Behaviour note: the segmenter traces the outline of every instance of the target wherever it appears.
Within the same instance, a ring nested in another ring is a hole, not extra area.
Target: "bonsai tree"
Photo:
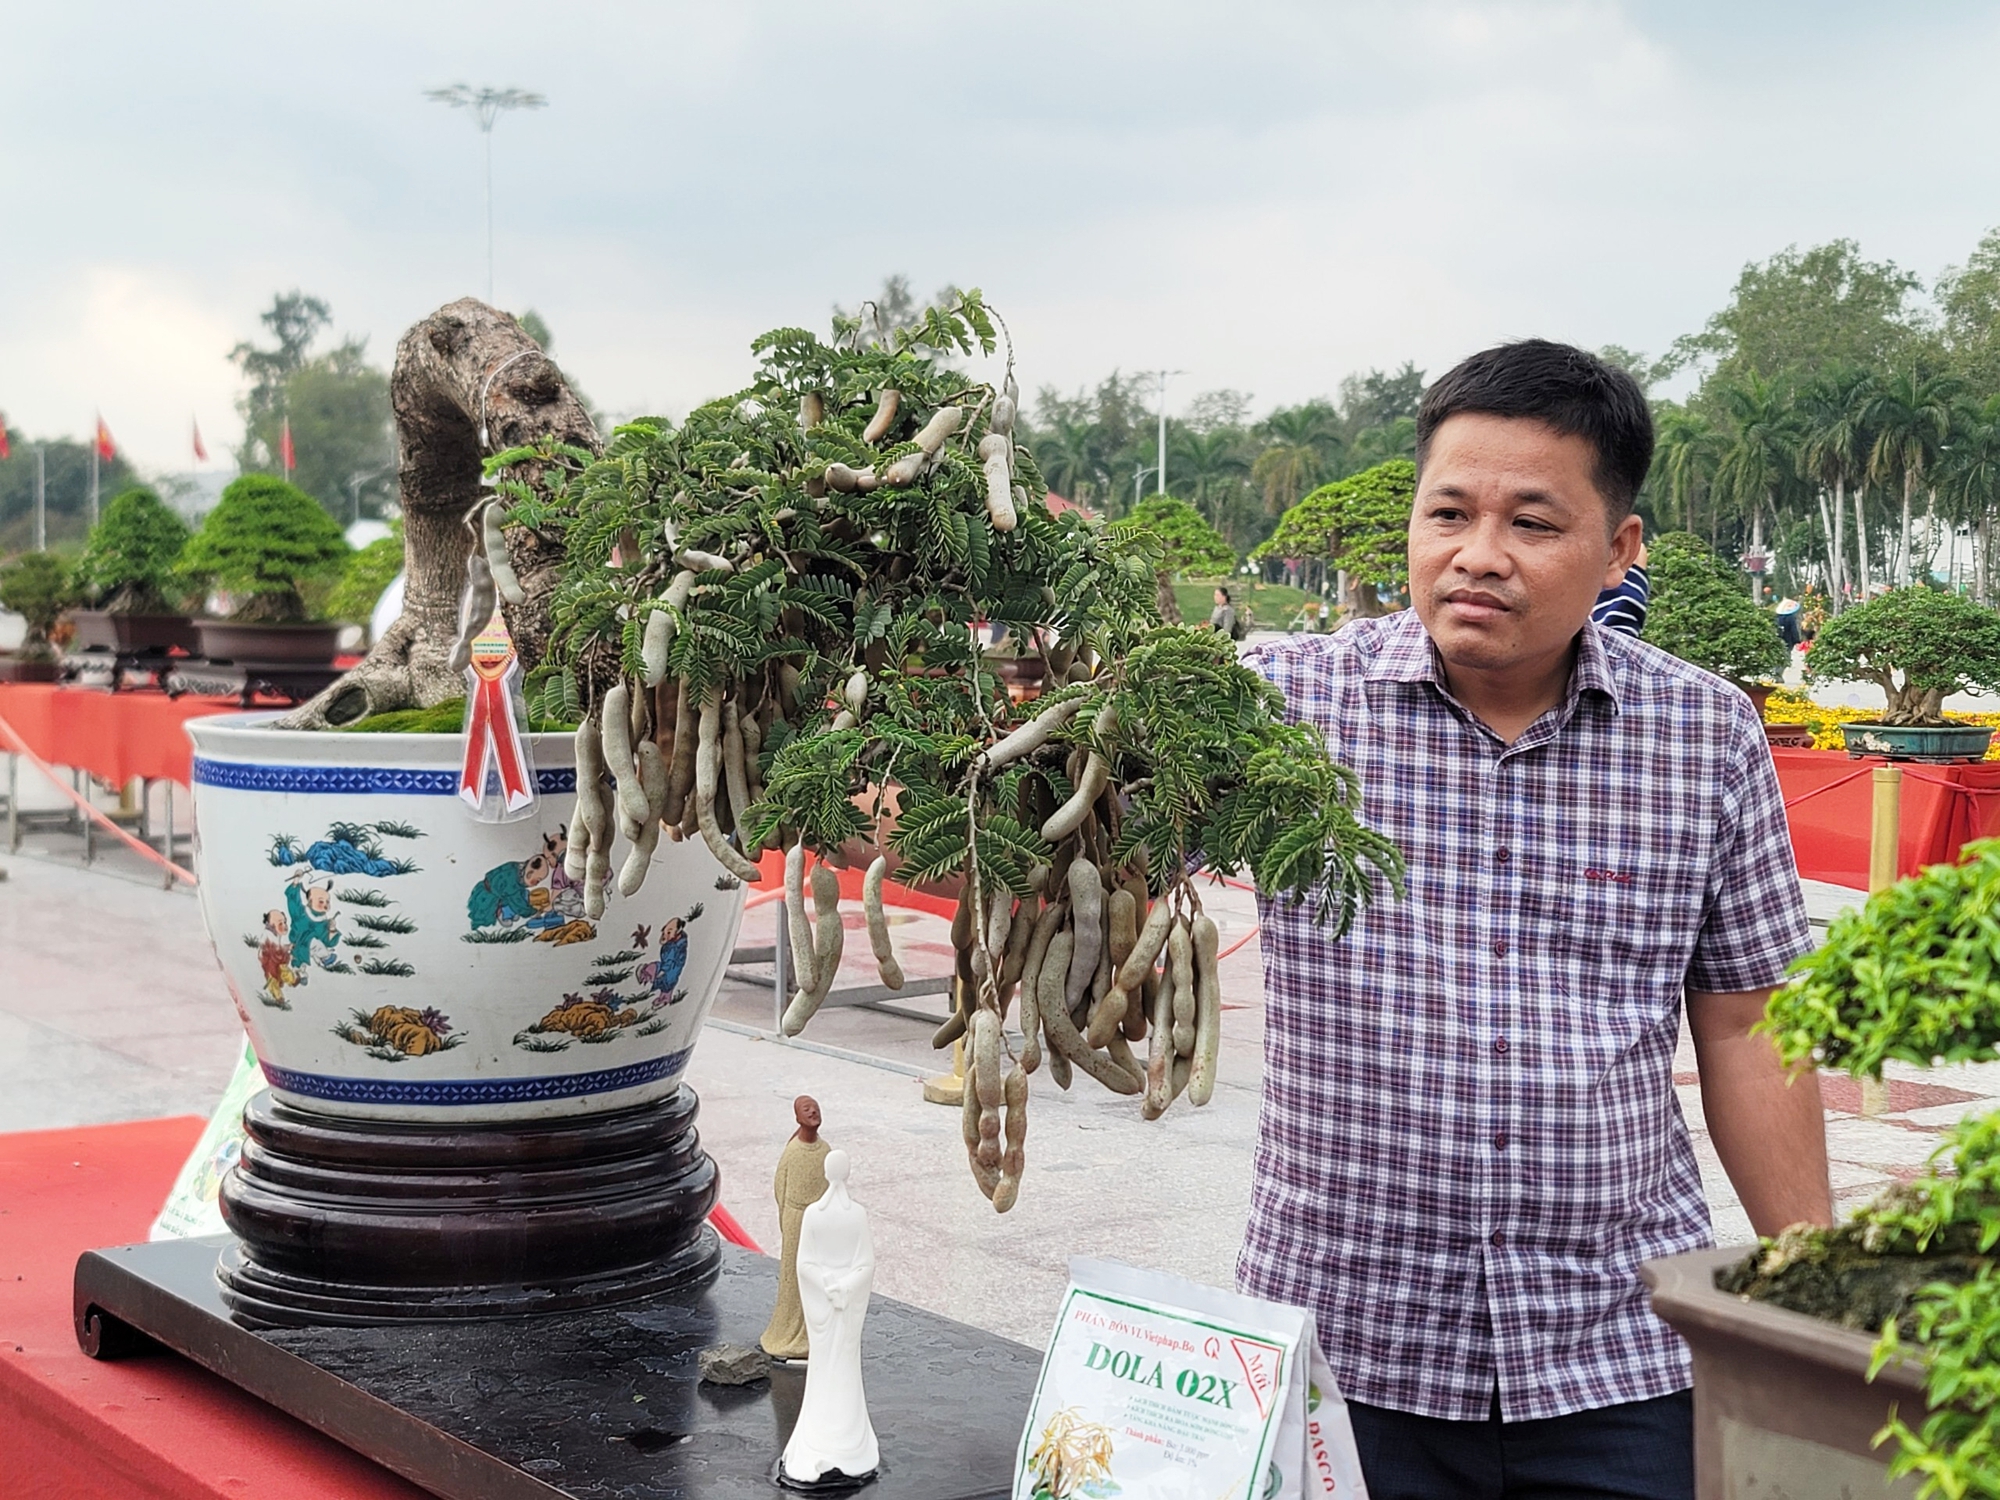
[[[1739,577],[1697,537],[1684,531],[1660,534],[1650,545],[1649,576],[1652,592],[1643,639],[1669,653],[1742,687],[1781,673],[1790,655],[1772,617],[1751,600]]]
[[[1901,1353],[1923,1361],[1931,1416],[1916,1425],[1897,1415],[1884,1431],[1900,1445],[1890,1473],[1922,1475],[1924,1496],[1959,1497],[2000,1493],[2000,1280],[1994,1258],[2000,1239],[2000,1111],[1967,1119],[1951,1130],[1924,1175],[1892,1187],[1836,1230],[1795,1228],[1769,1241],[1717,1285],[1880,1334],[1874,1367]],[[1992,1061],[2000,1040],[2000,949],[1991,929],[2000,898],[2000,839],[1968,845],[1963,864],[1933,866],[1886,889],[1833,922],[1825,946],[1796,964],[1794,980],[1774,996],[1763,1024],[1787,1064],[1839,1067],[1858,1077],[1879,1079],[1889,1059],[1928,1067],[1939,1061]]]
[[[1343,605],[1360,617],[1374,617],[1386,613],[1379,594],[1403,590],[1407,583],[1407,534],[1414,496],[1416,467],[1409,459],[1393,459],[1310,492],[1281,516],[1275,532],[1250,553],[1253,559],[1304,557],[1347,573],[1349,594]]]
[[[90,534],[72,579],[81,597],[112,614],[170,614],[186,583],[174,571],[191,533],[183,520],[147,488],[133,487],[115,496]]]
[[[337,523],[311,496],[279,478],[251,473],[232,482],[185,547],[180,571],[242,597],[229,618],[246,622],[287,623],[304,621],[309,616],[301,586],[338,575],[350,550]]]
[[[1193,505],[1173,497],[1156,494],[1132,508],[1128,519],[1143,528],[1160,549],[1156,580],[1156,605],[1162,618],[1172,623],[1181,623],[1181,615],[1172,585],[1179,577],[1217,578],[1229,575],[1236,567],[1236,554]]]
[[[1891,725],[1943,725],[1942,700],[1948,693],[1973,689],[2000,691],[2000,614],[1958,595],[1916,585],[1893,590],[1826,621],[1807,658],[1814,679],[1867,680],[1882,686],[1888,701],[1881,722]]]
[[[1279,695],[1211,632],[1161,625],[1154,605],[1163,550],[1141,524],[1052,515],[1033,455],[1014,441],[1016,381],[979,382],[948,362],[996,352],[993,319],[974,290],[895,332],[838,325],[833,341],[785,328],[757,339],[754,383],[673,423],[658,417],[621,426],[603,450],[567,382],[512,319],[468,300],[450,305],[405,335],[391,386],[400,426],[408,571],[405,614],[360,667],[286,722],[319,729],[461,693],[455,650],[498,600],[528,672],[531,711],[577,725],[578,798],[565,861],[595,916],[613,879],[628,896],[642,885],[663,826],[704,841],[734,880],[758,880],[763,851],[781,849],[798,987],[782,1024],[796,1035],[828,994],[844,941],[831,863],[867,857],[864,910],[884,983],[903,982],[880,903],[883,876],[957,889],[958,1008],[935,1041],[969,1040],[965,1136],[975,1182],[1000,1210],[1012,1205],[1022,1180],[1029,1075],[1043,1065],[1063,1088],[1081,1071],[1157,1116],[1182,1092],[1202,1104],[1214,1089],[1221,1007],[1214,931],[1191,870],[1236,868],[1341,927],[1384,888],[1400,892],[1400,855],[1357,820],[1357,783],[1309,729],[1285,724]],[[1013,707],[972,634],[979,619],[1004,624],[1043,655],[1045,692],[1024,710]],[[509,445],[486,461],[498,498],[467,516],[479,434]],[[1018,991],[1023,1045],[1012,1049],[1000,1026]]]
[[[367,626],[384,591],[404,567],[404,543],[400,522],[393,524],[391,536],[379,538],[348,556],[339,581],[326,601],[325,612],[331,618]]]
[[[51,661],[58,655],[49,637],[59,617],[73,603],[69,567],[57,555],[45,551],[23,553],[0,567],[0,605],[24,618],[27,626],[24,641],[17,654],[22,661]]]

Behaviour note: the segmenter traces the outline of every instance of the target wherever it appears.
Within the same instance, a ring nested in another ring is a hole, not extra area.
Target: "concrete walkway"
[[[1028,1144],[1029,1170],[1017,1209],[996,1217],[965,1171],[956,1110],[923,1103],[918,1074],[939,1067],[928,1023],[851,1010],[823,1012],[802,1047],[770,1039],[771,994],[747,982],[727,985],[691,1067],[705,1143],[723,1167],[725,1203],[762,1243],[777,1243],[768,1176],[791,1126],[790,1100],[803,1091],[821,1100],[827,1137],[855,1154],[855,1193],[875,1214],[881,1291],[1034,1345],[1045,1340],[1072,1254],[1102,1254],[1228,1285],[1245,1217],[1260,1074],[1261,963],[1253,940],[1226,962],[1223,1081],[1208,1109],[1176,1105],[1161,1122],[1142,1123],[1135,1104],[1083,1082],[1066,1096],[1037,1077]],[[241,1038],[191,892],[159,890],[133,857],[130,871],[114,856],[86,871],[48,855],[0,860],[10,877],[0,884],[0,1131],[210,1112],[234,1064]],[[1944,1127],[1969,1110],[2000,1107],[2000,1064],[1896,1074],[1885,1115],[1861,1119],[1858,1088],[1843,1078],[1826,1079],[1836,1192],[1848,1208],[1918,1169]],[[1678,1081],[1722,1240],[1744,1241],[1750,1232],[1703,1131],[1692,1054],[1683,1041]],[[944,972],[950,962],[941,920],[908,916],[897,937],[913,973]],[[1212,898],[1227,946],[1252,926],[1249,897],[1232,891]],[[858,932],[843,984],[872,980]],[[768,942],[769,907],[750,916],[743,942]],[[1822,917],[1852,894],[1822,888],[1811,902]]]

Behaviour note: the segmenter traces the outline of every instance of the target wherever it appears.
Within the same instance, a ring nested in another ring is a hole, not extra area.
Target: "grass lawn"
[[[1290,586],[1266,584],[1238,576],[1224,584],[1239,607],[1247,603],[1251,608],[1256,628],[1285,630],[1303,603],[1318,598],[1313,593]],[[1181,582],[1173,587],[1184,621],[1191,624],[1205,623],[1213,606],[1213,590],[1219,585],[1215,582]]]

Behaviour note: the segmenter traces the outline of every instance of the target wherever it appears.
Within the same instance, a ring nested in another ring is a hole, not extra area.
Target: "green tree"
[[[1156,571],[1158,606],[1163,617],[1171,623],[1182,623],[1172,584],[1179,577],[1212,578],[1226,576],[1234,570],[1237,554],[1192,504],[1170,496],[1153,495],[1134,507],[1128,519],[1152,538],[1161,549]]]
[[[1992,540],[1992,515],[2000,502],[2000,394],[1975,405],[1967,402],[1953,419],[1953,437],[1941,460],[1938,477],[1940,495],[1953,522],[1969,526],[1974,537],[1975,595],[1982,604],[1992,604],[1989,552]]]
[[[32,547],[38,449],[45,465],[46,481],[45,500],[46,540],[50,546],[81,542],[88,530],[91,483],[92,446],[88,441],[57,440],[35,441],[15,427],[7,429],[11,456],[0,460],[0,554]],[[138,476],[120,453],[108,461],[99,461],[99,494],[112,495],[138,482]]]
[[[149,489],[134,487],[114,496],[93,531],[75,569],[74,582],[78,593],[97,607],[114,613],[161,614],[174,611],[186,584],[174,571],[190,535],[188,525]]]
[[[1342,604],[1356,614],[1369,617],[1385,613],[1379,597],[1383,591],[1399,591],[1407,584],[1407,537],[1416,480],[1415,464],[1407,459],[1395,459],[1315,490],[1285,512],[1273,534],[1253,551],[1252,558],[1306,558],[1347,573],[1349,596]]]
[[[1922,375],[1914,368],[1892,374],[1880,381],[1866,409],[1866,422],[1874,437],[1869,456],[1869,476],[1880,483],[1900,482],[1902,505],[1897,577],[1903,585],[1912,581],[1911,526],[1913,492],[1924,479],[1950,435],[1959,383],[1947,375]]]
[[[1231,503],[1243,488],[1251,466],[1246,450],[1246,433],[1238,426],[1222,426],[1204,430],[1173,423],[1169,436],[1169,468],[1177,486],[1190,496],[1195,508],[1205,514],[1219,531],[1228,527],[1234,507]]]
[[[1867,680],[1883,688],[1888,703],[1882,722],[1894,725],[1942,725],[1942,699],[1949,693],[1969,690],[2000,691],[2000,614],[1956,595],[1917,585],[1894,589],[1826,623],[1808,655],[1809,673],[1816,680]]]
[[[1798,461],[1803,473],[1833,493],[1827,541],[1831,606],[1836,614],[1844,607],[1846,574],[1844,538],[1846,496],[1851,486],[1854,490],[1861,569],[1857,580],[1866,595],[1866,541],[1861,488],[1866,476],[1873,439],[1868,426],[1868,409],[1874,397],[1873,376],[1863,367],[1848,365],[1832,366],[1802,392],[1798,404]]]
[[[1415,420],[1425,384],[1424,373],[1407,360],[1401,368],[1393,372],[1372,369],[1362,374],[1348,376],[1341,382],[1339,403],[1342,435],[1350,441],[1363,430],[1391,426],[1401,419]]]
[[[1934,295],[1941,315],[1941,336],[1952,371],[1972,389],[1987,393],[2000,393],[2000,227],[1987,231],[1963,267],[1949,267],[1939,279]]]
[[[1726,419],[1726,445],[1715,473],[1715,490],[1751,523],[1751,552],[1761,557],[1765,554],[1763,525],[1766,514],[1777,515],[1780,490],[1796,471],[1798,440],[1789,391],[1752,371],[1714,388],[1715,398]]]
[[[277,623],[301,621],[308,615],[302,587],[338,575],[349,551],[338,524],[305,491],[268,475],[247,474],[230,483],[184,551],[181,572],[241,597],[231,619]]]
[[[1775,676],[1782,671],[1790,655],[1771,617],[1746,595],[1735,572],[1696,536],[1686,532],[1668,532],[1654,539],[1649,548],[1650,602],[1643,639],[1691,664],[1740,685]]]
[[[1657,415],[1657,439],[1649,488],[1666,497],[1681,530],[1693,531],[1697,526],[1697,503],[1710,497],[1725,448],[1723,436],[1713,419],[1703,412],[1665,402]]]
[[[1262,492],[1268,515],[1281,515],[1316,485],[1333,474],[1343,442],[1338,412],[1321,401],[1278,410],[1259,424],[1258,433],[1267,443],[1251,465],[1251,480]]]
[[[57,655],[48,637],[62,613],[74,602],[69,580],[70,568],[58,555],[45,551],[23,553],[0,567],[0,606],[24,617],[27,627],[24,643],[17,654],[23,661],[48,661]]]
[[[392,535],[380,538],[349,554],[338,582],[326,602],[325,611],[329,618],[367,626],[384,591],[404,568],[404,542],[399,522],[392,525]]]

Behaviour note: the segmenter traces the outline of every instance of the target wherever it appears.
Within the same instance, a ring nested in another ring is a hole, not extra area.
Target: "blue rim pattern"
[[[583,1096],[635,1087],[673,1077],[684,1070],[693,1049],[689,1047],[657,1059],[609,1069],[552,1077],[420,1081],[341,1077],[297,1071],[259,1063],[272,1088],[308,1097],[355,1104],[457,1106],[527,1103]]]
[[[192,769],[192,783],[234,790],[326,794],[368,794],[456,796],[459,773],[455,770],[425,770],[412,768],[278,765],[220,761],[196,755]],[[544,795],[572,793],[577,788],[574,768],[536,769],[537,790]]]

